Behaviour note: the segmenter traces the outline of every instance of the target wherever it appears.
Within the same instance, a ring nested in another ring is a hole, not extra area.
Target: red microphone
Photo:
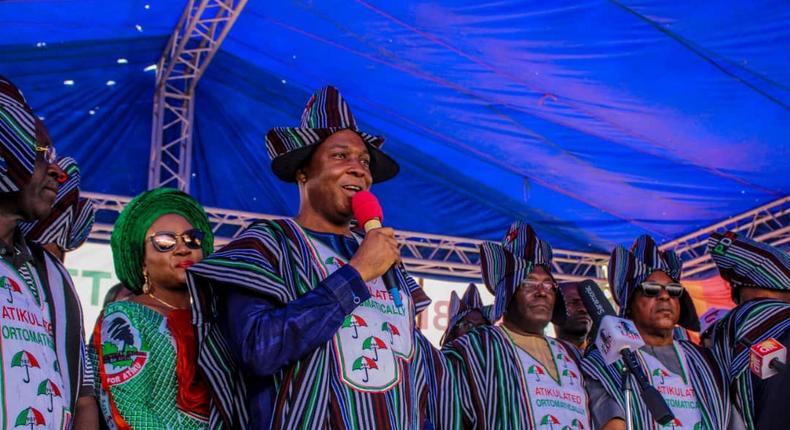
[[[356,193],[352,198],[352,210],[359,225],[363,226],[366,233],[377,228],[381,228],[383,219],[383,211],[376,197],[369,191],[364,190]],[[392,297],[395,306],[402,307],[403,305],[398,287],[397,279],[392,267],[383,275],[383,279]]]
[[[761,379],[767,379],[784,370],[786,360],[787,352],[786,348],[774,338],[769,338],[759,343],[755,344],[750,347],[750,367],[753,373]]]

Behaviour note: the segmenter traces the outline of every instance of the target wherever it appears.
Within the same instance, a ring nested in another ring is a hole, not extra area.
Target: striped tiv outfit
[[[415,327],[415,315],[431,303],[413,279],[401,271],[395,272],[404,308],[395,307],[379,280],[367,283],[372,298],[362,303],[348,316],[335,336],[317,349],[273,375],[277,394],[272,421],[273,429],[422,429],[427,422],[435,428],[452,428],[456,411],[452,404],[451,374],[438,353]],[[246,230],[232,243],[194,267],[190,285],[194,296],[205,301],[209,295],[198,293],[199,287],[193,279],[214,280],[232,288],[243,288],[249,294],[260,295],[283,306],[306,293],[346,262],[329,248],[315,240],[292,220],[260,221]],[[227,415],[236,410],[245,411],[243,382],[238,379],[238,370],[227,364],[233,363],[221,334],[205,315],[197,315],[200,364],[219,396],[219,403]],[[196,303],[195,309],[211,309],[211,303]]]

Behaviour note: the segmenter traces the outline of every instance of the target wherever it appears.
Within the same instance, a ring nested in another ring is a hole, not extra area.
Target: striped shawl
[[[485,326],[477,329],[449,343],[442,351],[446,355],[458,377],[459,391],[463,413],[464,427],[472,429],[528,429],[533,421],[528,399],[523,392],[524,378],[519,366],[520,360],[517,349],[502,328],[495,326]],[[556,340],[581,369],[581,357],[577,348],[564,341]]]
[[[752,393],[752,374],[749,370],[749,349],[747,345],[761,342],[769,338],[780,338],[790,327],[790,304],[775,300],[767,299],[756,299],[744,303],[733,309],[712,327],[713,353],[714,357],[726,374],[730,388],[736,397],[733,401],[742,413],[744,421],[749,429],[756,428],[754,399]]]
[[[730,398],[726,386],[724,374],[714,360],[710,352],[690,342],[675,340],[685,356],[689,367],[689,380],[697,395],[698,404],[704,405],[700,409],[704,429],[711,430],[726,429],[731,416]],[[607,365],[597,348],[592,348],[585,356],[583,363],[583,369],[585,376],[599,381],[605,390],[617,403],[625,411],[625,396],[622,384],[622,374],[618,367],[623,362],[619,361],[611,365]],[[634,430],[652,429],[654,421],[641,397],[641,392],[637,384],[633,384],[634,390],[632,409],[634,420]]]
[[[198,333],[199,363],[213,388],[217,400],[211,414],[212,426],[223,421],[233,428],[246,428],[248,417],[245,402],[245,387],[222,335],[215,324],[217,306],[212,291],[212,282],[219,282],[260,296],[278,305],[285,305],[309,291],[322,280],[318,262],[313,260],[300,228],[292,219],[255,222],[231,243],[189,270],[188,284],[193,298],[193,317]],[[420,428],[425,420],[431,421],[435,428],[452,428],[452,374],[444,364],[441,356],[419,332],[415,330],[415,355],[408,364],[404,363],[403,381],[395,388],[384,393],[367,394],[351,390],[333,372],[336,359],[330,341],[296,363],[280,370],[274,377],[278,394],[271,428],[324,429],[329,428],[387,429]],[[415,315],[431,302],[410,276],[397,270],[401,290],[411,294]]]

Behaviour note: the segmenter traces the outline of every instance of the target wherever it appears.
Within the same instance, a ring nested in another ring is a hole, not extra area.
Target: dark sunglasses
[[[642,294],[646,297],[655,297],[659,295],[662,289],[666,290],[670,297],[680,297],[683,293],[685,289],[680,283],[675,283],[675,282],[664,285],[656,282],[644,282],[640,284]]]
[[[161,232],[156,232],[150,235],[149,238],[155,249],[160,252],[168,252],[173,250],[176,248],[179,238],[188,249],[200,249],[205,235],[201,230],[193,229],[180,234],[165,231]]]

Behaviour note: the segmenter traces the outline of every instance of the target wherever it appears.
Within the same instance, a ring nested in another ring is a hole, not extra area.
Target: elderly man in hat
[[[711,328],[714,355],[726,373],[735,397],[734,401],[740,410],[749,429],[769,429],[786,427],[790,421],[790,410],[786,399],[790,389],[790,372],[785,371],[763,380],[749,370],[749,346],[758,344],[772,338],[790,349],[790,256],[781,250],[755,241],[734,232],[728,232],[724,234],[713,233],[709,239],[707,248],[721,275],[732,286],[732,295],[737,306]]]
[[[336,88],[328,86],[315,93],[308,102],[299,127],[272,129],[265,137],[274,172],[280,180],[298,184],[300,203],[296,218],[257,222],[221,250],[190,269],[189,278],[198,329],[200,364],[219,396],[220,412],[245,427],[249,410],[249,428],[417,429],[429,424],[437,428],[448,428],[437,410],[438,384],[446,375],[436,372],[431,357],[440,356],[417,330],[414,317],[430,302],[420,288],[398,265],[399,253],[393,230],[385,227],[370,231],[363,237],[351,229],[351,199],[356,193],[396,176],[399,165],[379,149],[384,139],[359,130],[345,101]],[[397,285],[385,285],[381,276],[394,265]],[[391,295],[388,289],[395,288],[400,300]]]
[[[96,425],[96,410],[90,387],[84,384],[84,344],[81,308],[68,272],[57,259],[37,245],[26,241],[19,228],[20,223],[44,219],[50,214],[59,186],[58,180],[65,176],[55,163],[54,148],[44,125],[30,108],[19,90],[7,79],[0,77],[0,260],[0,282],[5,292],[3,311],[0,321],[3,335],[0,342],[2,376],[0,382],[4,407],[0,419],[4,428],[27,425],[52,429],[70,428],[79,398],[85,395],[92,405],[90,426]]]
[[[555,333],[558,339],[565,341],[576,346],[579,350],[583,352],[587,345],[588,339],[588,335],[592,327],[592,320],[580,297],[578,290],[578,282],[565,282],[559,284],[559,289],[562,295],[566,307],[567,315],[564,322],[560,324],[554,324]]]
[[[442,346],[459,337],[463,336],[476,328],[491,324],[488,315],[490,309],[482,304],[482,300],[475,284],[471,282],[460,299],[454,291],[451,294],[448,315],[448,324],[440,342]]]
[[[676,325],[695,331],[699,331],[699,321],[691,298],[679,282],[683,262],[671,251],[661,252],[651,237],[644,235],[636,240],[630,251],[621,246],[616,247],[610,259],[608,269],[609,281],[620,309],[620,316],[633,321],[646,345],[635,353],[645,375],[661,394],[675,417],[671,424],[676,429],[715,429],[738,428],[741,421],[733,418],[733,412],[723,374],[707,351],[687,341],[674,339],[673,334]],[[625,403],[621,360],[607,366],[599,350],[593,349],[585,356],[584,369],[588,376],[588,390],[590,394],[595,428],[610,429],[625,428]],[[634,429],[649,429],[658,427],[637,390],[631,404]]]
[[[62,262],[65,258],[66,253],[75,250],[84,244],[88,237],[93,226],[95,218],[95,212],[93,204],[90,199],[79,197],[80,188],[80,170],[75,160],[70,157],[64,157],[57,161],[58,167],[64,172],[66,180],[60,186],[51,212],[45,219],[21,223],[20,228],[27,241],[37,243],[54,255]]]
[[[94,206],[89,199],[79,197],[80,171],[76,161],[70,157],[63,157],[56,162],[62,173],[59,179],[65,181],[60,184],[51,212],[47,217],[29,222],[20,222],[19,228],[26,241],[38,244],[53,255],[62,263],[65,258],[65,253],[79,248],[87,239],[94,223]],[[98,429],[98,406],[95,394],[93,372],[90,360],[83,358],[84,363],[82,387],[75,411],[73,429]],[[83,357],[87,357],[87,350],[82,350]]]
[[[553,427],[590,428],[590,413],[582,375],[579,354],[577,347],[544,335],[544,331],[550,321],[560,322],[566,314],[557,285],[551,273],[552,250],[549,244],[539,239],[531,227],[520,221],[511,226],[502,243],[487,242],[481,245],[481,262],[485,286],[496,296],[491,319],[496,320],[503,316],[502,325],[481,327],[446,345],[443,350],[459,374],[460,391],[466,424],[474,429],[535,429]]]

